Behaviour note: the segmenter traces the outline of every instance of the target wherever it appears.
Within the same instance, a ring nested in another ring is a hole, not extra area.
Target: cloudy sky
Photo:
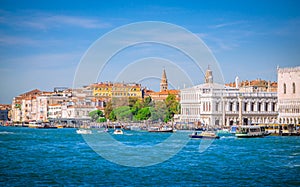
[[[125,1],[105,1],[91,1],[87,2],[79,1],[26,1],[2,0],[0,8],[0,74],[1,78],[0,103],[10,103],[13,97],[35,88],[49,91],[58,86],[72,87],[75,73],[80,61],[94,42],[108,33],[124,25],[145,21],[159,21],[174,24],[186,29],[200,38],[212,52],[222,70],[225,82],[234,81],[235,76],[239,76],[240,80],[249,80],[259,78],[273,81],[277,80],[276,67],[300,66],[300,5],[299,1],[210,1]],[[170,80],[174,71],[171,66],[168,71],[167,61],[176,61],[184,62],[189,60],[170,49],[163,46],[151,46],[145,45],[131,47],[121,55],[117,54],[113,60],[121,62],[131,66],[141,58],[143,63],[157,65],[161,60],[161,65],[166,68]],[[117,63],[107,65],[107,71],[100,75],[97,81],[121,81],[110,75],[126,70],[119,69]],[[194,79],[194,83],[199,84],[203,81],[203,75],[192,71],[188,73]],[[159,79],[153,84],[145,79],[142,83],[154,90],[158,89]],[[173,87],[182,88],[184,83],[180,82]],[[156,58],[148,60],[154,53]],[[161,66],[157,74],[161,75]],[[139,55],[148,51],[147,55]]]

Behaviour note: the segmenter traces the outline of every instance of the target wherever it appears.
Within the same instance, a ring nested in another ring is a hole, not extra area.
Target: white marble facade
[[[277,92],[240,92],[238,88],[231,87],[209,81],[206,81],[206,83],[189,88],[183,89],[180,91],[181,95],[181,122],[188,123],[195,122],[215,126],[225,126],[241,124],[263,124],[276,123],[278,114],[277,109]]]
[[[278,110],[279,114],[278,118],[280,124],[300,124],[300,66],[296,67],[288,68],[278,68]]]

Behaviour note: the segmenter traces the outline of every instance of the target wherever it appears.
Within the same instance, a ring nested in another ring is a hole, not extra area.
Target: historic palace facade
[[[278,68],[278,99],[279,123],[282,124],[291,124],[295,125],[300,124],[300,66],[292,68]]]
[[[216,83],[213,82],[212,71],[208,69],[205,75],[205,83],[203,84],[181,90],[181,121],[188,123],[198,123],[215,126],[246,124],[250,124],[263,123],[267,124],[276,122],[278,113],[277,110],[277,92],[248,92],[242,91],[237,87],[231,87]]]

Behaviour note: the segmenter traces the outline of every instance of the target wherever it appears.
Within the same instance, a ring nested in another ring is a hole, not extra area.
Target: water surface
[[[126,167],[105,160],[90,148],[81,135],[77,134],[75,129],[38,129],[7,127],[0,127],[0,186],[48,186],[55,185],[76,186],[80,185],[113,186],[139,186],[143,185],[150,186],[253,186],[300,186],[300,137],[272,137],[245,139],[237,139],[232,136],[223,136],[218,140],[213,141],[206,151],[199,153],[199,146],[201,140],[190,140],[180,152],[170,159],[162,163],[147,167]],[[114,137],[125,144],[132,145],[154,145],[167,138],[170,134],[165,134],[129,131],[125,131],[125,135]]]

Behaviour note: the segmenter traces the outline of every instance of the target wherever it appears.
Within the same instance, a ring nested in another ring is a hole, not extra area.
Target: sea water
[[[300,137],[276,137],[270,136],[262,138],[238,139],[233,136],[223,136],[219,139],[212,142],[203,152],[199,148],[203,140],[189,140],[181,150],[168,160],[157,164],[145,167],[135,167],[123,166],[107,160],[98,155],[86,142],[84,136],[77,134],[75,129],[39,129],[7,127],[0,127],[0,186],[7,186],[131,186],[300,186]],[[123,135],[113,136],[116,140],[132,146],[145,145],[155,145],[169,137],[169,133],[156,133],[125,131]],[[175,133],[183,133],[179,131]]]

